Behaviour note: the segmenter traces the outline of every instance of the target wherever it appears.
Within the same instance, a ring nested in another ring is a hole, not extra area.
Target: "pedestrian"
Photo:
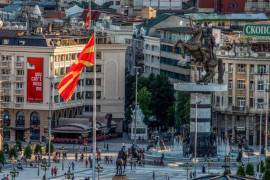
[[[133,167],[133,163],[131,159],[130,161],[130,165],[131,171]]]
[[[76,151],[75,156],[75,161],[79,160],[78,159],[78,153]]]
[[[152,174],[153,180],[155,180],[155,174],[154,170]]]
[[[137,161],[134,161],[134,169],[136,169],[136,165]]]
[[[85,166],[87,169],[88,165],[88,159],[86,159],[85,162]]]
[[[109,144],[107,144],[106,147],[107,152],[109,152]]]
[[[54,175],[57,176],[57,172],[58,170],[56,166],[54,168]]]
[[[71,167],[72,165],[72,169],[74,172],[75,164],[72,160]]]
[[[111,155],[110,158],[110,163],[113,164],[113,159]]]
[[[54,176],[54,169],[55,168],[51,167],[51,176]]]

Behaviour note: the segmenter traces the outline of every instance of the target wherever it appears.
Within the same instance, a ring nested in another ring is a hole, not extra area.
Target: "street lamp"
[[[137,107],[138,101],[137,103],[138,88],[138,73],[139,75],[138,69],[139,69],[141,68],[136,66],[134,67],[135,71],[136,75],[135,74],[136,79],[136,83],[134,84],[136,84],[135,93],[135,117],[134,121],[135,129],[134,140],[134,144],[137,145],[136,143],[137,139],[136,141],[137,137],[136,138],[137,134]]]
[[[96,167],[95,167],[98,174],[98,180],[100,180],[100,174],[103,170],[103,167],[98,163]]]
[[[17,172],[14,166],[14,165],[13,163],[13,168],[10,172],[10,174],[12,178],[12,180],[15,180],[15,176],[16,178],[19,174],[18,170]]]
[[[49,167],[45,158],[42,160],[41,167],[44,171],[44,176],[43,176],[45,180],[46,180],[46,172],[48,168]]]
[[[62,170],[64,170],[64,147],[62,145],[61,149],[62,155]]]
[[[194,160],[195,158],[194,163],[195,176],[196,178],[197,159],[197,139],[198,123],[197,124],[198,116],[198,104],[202,103],[201,102],[200,100],[199,102],[196,94],[195,101],[195,127],[194,142]]]
[[[70,167],[69,167],[67,172],[64,174],[66,179],[69,180],[70,180],[74,177],[74,173],[72,171],[71,173]]]
[[[39,165],[40,163],[41,156],[39,152],[38,154],[35,155],[35,157],[37,161],[38,166],[37,171],[38,169],[37,173],[39,177],[40,172],[39,174],[40,168],[39,166],[41,165]]]

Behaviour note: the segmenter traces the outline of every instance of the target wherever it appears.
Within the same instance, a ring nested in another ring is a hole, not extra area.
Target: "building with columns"
[[[231,142],[239,142],[245,139],[248,144],[253,145],[259,143],[259,136],[260,118],[262,118],[262,125],[263,129],[262,134],[262,143],[265,139],[265,124],[268,120],[269,104],[269,94],[270,64],[269,60],[270,54],[269,41],[254,40],[250,42],[242,42],[236,41],[233,45],[225,42],[217,49],[217,56],[222,59],[225,67],[224,82],[228,84],[228,91],[223,93],[215,93],[212,126],[217,132],[220,137],[224,138],[228,137]]]
[[[23,31],[1,30],[0,35],[0,77],[2,84],[1,104],[3,109],[4,140],[8,142],[13,142],[18,140],[27,142],[32,141],[44,141],[48,136],[48,119],[51,111],[53,129],[59,127],[59,120],[62,118],[69,118],[73,119],[73,123],[79,123],[76,118],[86,118],[84,125],[89,125],[89,120],[92,116],[93,106],[93,68],[91,67],[85,69],[82,74],[72,99],[67,103],[63,102],[55,88],[63,77],[82,49],[88,40],[88,36],[46,35],[28,35]],[[97,78],[96,82],[97,86],[96,90],[97,100],[97,118],[98,122],[104,120],[107,114],[112,114],[112,120],[117,124],[116,131],[122,132],[122,122],[124,115],[125,53],[127,45],[121,44],[108,44],[108,38],[99,33],[97,37],[96,66]]]

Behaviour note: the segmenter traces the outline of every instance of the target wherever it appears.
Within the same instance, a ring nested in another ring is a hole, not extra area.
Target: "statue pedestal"
[[[112,180],[128,180],[128,177],[125,175],[116,175],[112,177]]]
[[[195,141],[196,121],[197,119],[197,157],[204,157],[210,155],[216,155],[217,150],[212,141],[211,143],[211,131],[212,109],[212,92],[222,92],[227,91],[227,85],[217,84],[210,84],[212,83],[206,85],[202,84],[190,83],[174,83],[174,90],[179,91],[190,92],[191,96],[190,109],[190,143],[191,153],[195,154],[194,153]]]

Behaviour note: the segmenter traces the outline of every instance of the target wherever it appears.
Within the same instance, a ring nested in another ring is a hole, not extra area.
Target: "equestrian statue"
[[[117,175],[121,176],[125,174],[125,170],[127,162],[127,158],[128,156],[126,150],[125,152],[125,147],[123,146],[121,150],[118,153],[118,155],[116,161],[116,175],[119,176]]]
[[[213,35],[212,34],[212,29],[208,27],[195,27],[197,28],[193,28],[192,35],[193,35],[191,39],[186,42],[180,40],[175,44],[174,49],[178,47],[184,49],[184,51],[188,51],[192,56],[191,63],[192,61],[195,65],[195,66],[197,70],[197,65],[199,65],[203,67],[206,74],[198,79],[196,83],[202,83],[206,84],[210,83],[214,76],[216,67],[218,67],[218,83],[221,84],[223,83],[223,78],[224,70],[222,62],[222,60],[217,58],[214,52],[215,40]]]

